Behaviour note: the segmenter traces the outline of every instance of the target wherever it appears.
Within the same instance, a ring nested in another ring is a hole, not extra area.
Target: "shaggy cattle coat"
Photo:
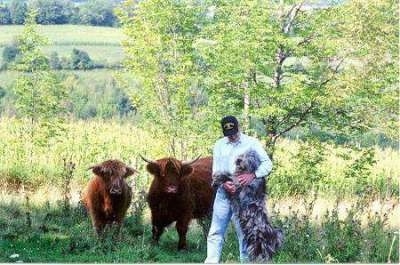
[[[247,250],[251,262],[264,262],[270,260],[272,256],[282,244],[283,238],[282,230],[273,228],[268,219],[265,206],[265,178],[256,178],[248,185],[244,186],[240,186],[237,179],[238,176],[244,173],[254,173],[261,162],[257,154],[254,150],[250,150],[236,158],[235,162],[236,166],[235,174],[233,176],[228,173],[215,173],[213,186],[218,186],[229,180],[234,182],[237,188],[235,194],[231,195],[232,209],[234,214],[238,217],[242,231],[244,235],[244,239],[247,244]]]
[[[93,178],[90,180],[84,193],[82,200],[90,215],[93,226],[98,235],[101,235],[106,225],[116,224],[119,229],[132,199],[132,191],[124,179],[133,174],[136,171],[119,160],[109,160],[89,168],[94,174]]]
[[[148,203],[151,211],[153,243],[157,243],[165,228],[176,220],[176,228],[179,236],[178,249],[187,249],[186,235],[190,221],[194,218],[203,218],[209,216],[212,210],[213,200],[213,190],[211,186],[212,178],[212,157],[201,158],[190,163],[185,163],[171,157],[152,161],[143,158],[147,163],[147,169],[154,177],[149,190],[148,197]]]

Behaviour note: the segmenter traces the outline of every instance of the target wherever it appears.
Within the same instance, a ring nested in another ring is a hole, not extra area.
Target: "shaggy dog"
[[[234,182],[237,189],[235,194],[231,195],[232,208],[233,212],[239,219],[241,228],[243,232],[245,240],[247,244],[247,250],[251,262],[264,262],[270,260],[282,244],[283,238],[283,234],[281,229],[274,229],[268,219],[265,206],[265,178],[255,178],[248,186],[240,186],[236,177],[244,173],[254,173],[261,163],[258,154],[253,150],[249,150],[237,158],[235,162],[236,168],[235,173],[233,176],[228,173],[218,173],[214,174],[213,186],[218,186],[229,180]]]

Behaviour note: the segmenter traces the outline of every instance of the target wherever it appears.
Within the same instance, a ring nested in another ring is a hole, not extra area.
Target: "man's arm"
[[[260,143],[259,143],[254,146],[254,148],[255,150],[259,156],[261,163],[257,169],[254,176],[258,178],[267,176],[272,170],[272,162],[269,157],[267,153]]]

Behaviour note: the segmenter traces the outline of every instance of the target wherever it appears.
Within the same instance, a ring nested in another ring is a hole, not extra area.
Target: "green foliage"
[[[394,175],[388,174],[389,169],[396,159],[391,159],[389,153],[382,155],[393,162],[384,163],[377,156],[378,150],[374,149],[361,149],[346,147],[341,147],[317,141],[297,142],[292,140],[290,144],[283,142],[279,142],[279,147],[276,151],[274,165],[274,171],[268,178],[268,193],[274,198],[283,198],[287,196],[303,196],[312,192],[334,195],[338,197],[347,197],[350,193],[353,196],[364,196],[368,198],[376,196],[382,197],[391,196],[399,192],[398,187],[393,186],[393,181]]]
[[[27,4],[25,1],[16,0],[12,0],[10,3],[9,8],[11,16],[12,24],[22,25],[25,21],[26,14],[28,13],[28,9]]]
[[[113,12],[114,5],[112,2],[105,0],[90,0],[80,6],[79,14],[81,23],[90,25],[99,26],[114,26],[116,23],[116,17]]]
[[[69,1],[61,0],[36,0],[31,3],[31,7],[39,12],[38,13],[36,20],[38,24],[65,24],[69,22],[70,17],[72,14],[73,6]]]
[[[4,25],[11,24],[12,20],[10,11],[8,7],[2,4],[0,4],[0,25]]]
[[[82,3],[77,3],[67,0],[34,0],[30,1],[22,0],[13,0],[0,3],[0,25],[13,24],[23,24],[28,11],[28,4],[29,2],[29,7],[38,11],[37,23],[45,25],[52,24],[85,24],[97,26],[116,26],[118,22],[113,12],[113,8],[116,6],[117,2],[113,1],[99,0],[93,0],[85,1]]]
[[[347,105],[356,104],[361,108],[352,110],[351,119],[356,120],[362,118],[368,121],[368,125],[374,128],[379,132],[383,132],[392,137],[398,134],[398,89],[396,88],[399,81],[398,48],[399,33],[398,28],[399,15],[396,1],[390,0],[380,0],[367,3],[363,1],[356,0],[346,3],[343,7],[342,13],[344,23],[341,29],[344,33],[347,41],[342,48],[351,51],[352,59],[349,63],[349,67],[352,73],[347,74],[345,80],[340,80],[339,86],[356,86],[361,88],[350,100]]]
[[[24,31],[18,39],[18,47],[20,51],[20,57],[15,61],[14,68],[24,72],[16,80],[13,86],[16,98],[16,107],[21,117],[28,118],[30,122],[26,128],[29,132],[28,137],[23,140],[29,143],[29,148],[26,150],[30,156],[29,160],[31,165],[35,149],[35,145],[47,145],[50,138],[60,135],[63,129],[60,113],[64,110],[62,102],[65,97],[65,92],[61,84],[56,75],[49,70],[48,59],[40,52],[40,46],[45,43],[45,39],[38,34],[35,29],[35,13],[31,12],[28,16]]]
[[[204,85],[199,73],[200,67],[194,46],[195,37],[199,33],[203,10],[200,4],[176,1],[160,1],[156,0],[143,2],[127,1],[119,10],[119,16],[124,31],[128,38],[123,44],[127,55],[125,66],[139,81],[139,87],[129,88],[127,92],[143,118],[140,123],[144,126],[152,127],[165,137],[169,137],[169,153],[181,157],[196,145],[195,141],[209,139],[209,129],[214,128],[212,122],[216,122],[203,111],[207,103],[202,92]]]
[[[12,62],[15,61],[16,58],[19,52],[19,50],[16,43],[11,45],[7,46],[3,49],[2,56],[3,63],[7,64]]]
[[[365,72],[359,70],[354,77],[353,61],[357,59],[360,47],[342,48],[348,45],[351,29],[346,27],[348,5],[339,5],[323,9],[307,9],[304,2],[298,1],[260,4],[259,1],[206,1],[198,5],[184,2],[179,9],[198,7],[196,19],[189,19],[198,30],[186,36],[186,40],[193,43],[194,48],[191,52],[196,59],[192,64],[198,66],[197,70],[206,84],[207,110],[200,110],[208,113],[208,117],[216,118],[228,113],[242,115],[244,128],[247,131],[251,120],[262,124],[264,128],[262,134],[267,137],[266,147],[272,156],[277,138],[298,127],[303,128],[317,126],[326,131],[350,134],[359,134],[375,126],[371,121],[372,115],[365,115],[376,108],[376,103],[383,104],[393,102],[394,91],[390,90],[382,94],[376,93],[367,87],[361,87],[351,79],[365,78]],[[134,41],[127,41],[127,52],[132,55],[132,60],[141,55],[134,53],[132,46],[138,47],[137,42],[144,41],[150,54],[173,45],[161,45],[156,40],[167,40],[168,32],[163,31],[163,27],[169,27],[172,20],[161,21],[153,24],[151,19],[142,20],[150,25],[143,28],[137,28],[136,32],[141,32],[158,27],[162,30],[145,33],[145,37],[136,36],[130,28],[141,23],[134,19],[141,17],[140,8],[147,8],[157,14],[151,4],[138,6],[133,17],[128,14],[135,5],[128,1],[125,7],[126,12],[123,24]],[[378,18],[385,15],[385,8],[372,4],[366,11]],[[374,88],[392,86],[394,80],[379,80]],[[394,20],[381,21],[390,31],[395,28]],[[387,48],[384,53],[395,58],[394,50]],[[138,61],[147,65],[155,62],[145,58]],[[380,2],[394,12],[394,7],[388,4],[389,0]],[[393,117],[393,111],[383,106],[388,117]],[[162,97],[160,92],[147,97]],[[370,100],[370,93],[366,93],[366,88],[375,96]],[[170,1],[167,6],[173,7],[176,2]],[[155,73],[153,68],[148,70],[148,74]],[[164,16],[168,9],[164,7]],[[189,27],[187,23],[180,26]],[[141,67],[142,72],[147,67]],[[193,74],[187,78],[193,78]]]
[[[82,50],[79,50],[74,48],[72,51],[71,59],[72,69],[77,70],[88,70],[94,68],[94,64],[88,54],[88,53]]]
[[[280,196],[291,196],[296,195],[303,196],[314,192],[318,193],[323,185],[326,185],[326,176],[321,164],[326,160],[325,147],[322,143],[315,141],[313,142],[307,142],[301,143],[298,151],[296,155],[292,157],[291,161],[293,168],[282,167],[282,169],[278,169],[278,172],[270,177],[269,186],[272,190],[271,193]]]
[[[371,174],[372,167],[376,162],[374,155],[374,149],[368,149],[360,151],[360,156],[356,159],[354,161],[347,169],[346,167],[344,174],[345,178],[350,178],[354,179],[357,183],[355,193],[358,195],[368,194],[371,195],[372,190],[368,183],[368,178]]]
[[[62,69],[62,65],[57,52],[52,52],[50,55],[49,61],[49,65],[52,70],[58,70]]]

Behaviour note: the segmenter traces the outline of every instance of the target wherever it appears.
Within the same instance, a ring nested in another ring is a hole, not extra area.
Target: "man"
[[[213,175],[219,172],[228,172],[234,175],[235,167],[235,159],[240,155],[250,149],[255,150],[259,155],[261,163],[255,173],[245,173],[238,176],[239,184],[243,186],[249,184],[255,178],[265,177],[272,169],[272,163],[262,145],[257,139],[247,136],[239,131],[239,125],[237,119],[233,116],[226,116],[221,121],[222,130],[225,137],[221,138],[215,143],[213,151]],[[219,263],[223,246],[225,233],[230,220],[232,219],[239,242],[240,254],[240,262],[248,262],[248,258],[247,247],[240,226],[238,218],[232,214],[232,206],[229,198],[229,194],[234,194],[237,188],[232,181],[225,181],[218,189],[214,203],[212,221],[207,240],[207,257],[204,263]]]

